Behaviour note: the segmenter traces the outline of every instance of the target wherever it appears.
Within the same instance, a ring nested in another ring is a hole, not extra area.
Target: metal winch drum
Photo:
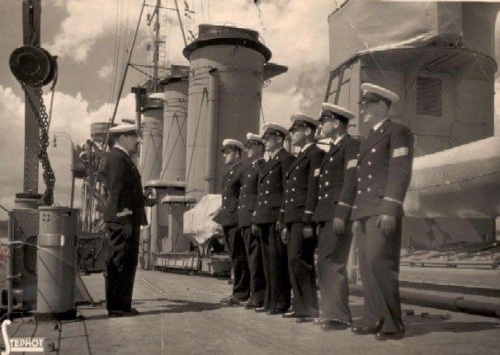
[[[51,55],[47,50],[33,45],[25,45],[15,49],[12,53],[9,60],[9,65],[12,72],[16,79],[26,85],[35,86],[43,86],[49,84],[55,77],[57,69],[57,64],[56,57]]]

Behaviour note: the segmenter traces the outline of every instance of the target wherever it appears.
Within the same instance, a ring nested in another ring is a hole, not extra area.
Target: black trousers
[[[364,291],[364,321],[367,325],[371,325],[383,318],[383,332],[403,332],[404,328],[401,313],[399,286],[399,272],[401,237],[401,219],[398,218],[395,233],[386,237],[376,225],[377,216],[360,219],[354,223],[354,232],[356,236],[359,249],[359,258],[360,270]]]
[[[288,264],[290,281],[293,291],[293,309],[298,316],[306,316],[317,317],[319,312],[318,309],[318,300],[314,264],[314,253],[316,248],[317,242],[316,236],[306,239],[303,236],[304,223],[300,222],[294,223],[287,223],[287,242]]]
[[[290,307],[291,289],[289,278],[286,247],[282,242],[278,232],[274,223],[268,223],[264,224],[259,224],[258,236],[262,250],[262,256],[266,285],[266,291],[264,301],[264,307],[280,310],[286,310]]]
[[[106,263],[107,269],[105,283],[107,306],[108,311],[131,311],[133,289],[136,270],[138,261],[140,225],[134,225],[131,237],[127,239],[124,238],[123,233],[122,224],[118,223],[107,223],[109,249]]]
[[[320,308],[322,318],[339,320],[345,322],[352,323],[352,318],[348,303],[349,299],[348,277],[346,267],[352,240],[351,224],[347,222],[345,234],[338,235],[333,230],[333,225],[332,221],[327,221],[319,223],[317,270],[318,268],[319,281],[321,296]]]
[[[225,226],[223,227],[225,242],[228,248],[232,266],[234,272],[233,295],[239,300],[243,301],[248,299],[250,294],[250,273],[247,260],[245,245],[241,230],[238,226]]]
[[[250,275],[250,297],[257,305],[263,305],[265,296],[266,284],[263,266],[261,248],[258,237],[253,234],[250,227],[243,227],[242,232],[245,244],[246,253]]]

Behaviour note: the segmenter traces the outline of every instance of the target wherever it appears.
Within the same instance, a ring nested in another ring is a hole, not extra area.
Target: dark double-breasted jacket
[[[222,183],[221,196],[222,194],[222,205],[221,209],[214,220],[223,226],[234,226],[238,225],[237,209],[239,201],[240,191],[242,184],[242,178],[243,166],[241,162],[236,162],[226,173],[223,178]]]
[[[313,219],[316,222],[332,221],[335,217],[340,218],[345,220],[349,218],[351,213],[356,191],[357,177],[357,156],[359,149],[359,141],[346,134],[336,145],[332,145],[329,152],[325,154],[320,167],[318,199]]]
[[[110,150],[103,171],[108,190],[108,197],[104,212],[104,222],[126,223],[128,222],[137,225],[147,225],[147,220],[144,207],[144,199],[140,174],[128,154],[118,148],[114,147]]]
[[[285,181],[285,175],[294,160],[294,156],[285,150],[281,148],[272,159],[271,157],[263,166],[258,179],[258,195],[252,222],[256,224],[276,223],[283,203],[283,196]]]
[[[258,179],[260,171],[265,164],[265,159],[262,158],[255,161],[247,167],[242,173],[242,186],[240,192],[238,210],[238,225],[241,227],[248,227],[252,225],[253,212],[255,211],[255,206],[257,202],[258,188]]]
[[[282,212],[284,212],[284,223],[301,222],[307,224],[311,223],[314,211],[316,206],[320,171],[320,166],[324,155],[324,151],[318,148],[315,144],[311,144],[302,152],[297,156],[289,168],[285,176],[285,193],[284,202],[282,206]]]
[[[365,141],[361,141],[358,160],[357,189],[351,219],[355,220],[376,215],[385,214],[399,217],[403,216],[403,203],[411,179],[413,156],[413,136],[409,128],[403,125],[387,119],[376,131],[371,131]]]

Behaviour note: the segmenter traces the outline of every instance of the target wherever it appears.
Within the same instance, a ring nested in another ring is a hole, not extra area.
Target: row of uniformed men
[[[265,125],[262,137],[249,133],[245,145],[233,139],[223,140],[223,153],[225,162],[230,168],[223,180],[222,193],[222,208],[216,219],[223,226],[225,238],[230,251],[234,275],[233,294],[221,302],[230,305],[244,304],[247,309],[296,318],[297,322],[313,322],[328,330],[351,327],[352,318],[348,303],[349,292],[346,268],[353,232],[356,236],[359,248],[360,271],[365,291],[365,301],[363,322],[352,327],[355,334],[376,334],[376,339],[400,338],[405,333],[401,315],[398,279],[403,201],[410,181],[413,155],[412,134],[408,128],[389,119],[388,112],[391,105],[399,99],[397,95],[379,86],[366,83],[361,86],[363,93],[360,110],[364,123],[373,128],[362,143],[347,134],[348,123],[355,115],[340,106],[324,103],[321,115],[317,120],[302,114],[293,116],[290,129],[271,123]],[[323,135],[330,138],[330,150],[326,153],[316,146],[314,138],[319,126]],[[300,153],[295,157],[283,149],[284,140],[290,133],[293,146],[300,147]],[[317,268],[322,304],[318,304],[314,259],[316,247],[318,252]],[[239,160],[245,149],[252,162],[245,168]],[[293,311],[287,312],[291,305],[291,289],[293,289]],[[263,160],[264,149],[269,154],[269,160]]]

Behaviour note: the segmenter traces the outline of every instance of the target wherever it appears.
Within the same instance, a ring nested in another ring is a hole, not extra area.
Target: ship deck
[[[403,305],[404,319],[407,329],[407,335],[403,340],[377,341],[372,335],[360,336],[353,334],[350,330],[325,332],[311,323],[297,324],[294,319],[287,319],[246,310],[241,307],[220,307],[219,299],[230,294],[231,287],[226,280],[202,276],[193,276],[138,269],[134,292],[134,306],[141,312],[140,316],[125,318],[108,318],[104,303],[96,306],[78,306],[78,313],[83,318],[76,321],[59,323],[36,323],[33,318],[17,318],[8,329],[10,337],[44,337],[46,343],[54,343],[54,353],[63,354],[288,354],[473,354],[500,354],[500,319],[408,305]],[[84,283],[95,301],[104,301],[104,280],[102,274],[83,276]],[[351,296],[350,302],[354,317],[361,317],[363,298]]]

